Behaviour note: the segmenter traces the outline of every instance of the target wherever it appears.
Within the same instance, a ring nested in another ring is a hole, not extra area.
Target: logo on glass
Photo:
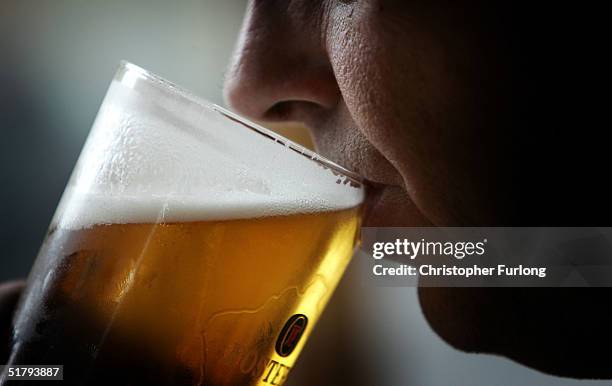
[[[308,322],[308,318],[302,314],[295,314],[288,320],[281,331],[277,340],[275,349],[279,356],[285,357],[291,354],[297,345],[307,326]]]

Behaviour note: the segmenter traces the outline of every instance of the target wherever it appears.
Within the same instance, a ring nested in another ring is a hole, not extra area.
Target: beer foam
[[[101,223],[165,222],[232,219],[338,210],[357,206],[363,199],[363,188],[346,177],[258,133],[241,123],[230,120],[206,103],[149,79],[130,79],[127,75],[135,76],[128,71],[112,82],[58,209],[54,222],[63,228],[78,229]]]

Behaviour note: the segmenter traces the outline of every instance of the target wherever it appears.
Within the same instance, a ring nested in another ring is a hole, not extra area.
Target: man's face
[[[426,0],[405,1],[399,0],[269,0],[250,2],[225,87],[227,100],[233,109],[259,122],[299,121],[311,130],[318,152],[364,176],[370,183],[368,209],[365,226],[489,226],[508,225],[515,215],[513,186],[524,186],[512,179],[511,134],[516,131],[517,99],[512,97],[516,88],[514,66],[516,55],[510,54],[517,46],[507,30],[512,24],[510,2]],[[535,305],[561,306],[558,297],[551,293],[527,291],[500,291],[495,288],[422,288],[419,296],[423,312],[431,326],[449,343],[465,350],[501,353],[533,366],[552,371],[546,355],[533,356],[533,346],[523,338],[531,335],[524,329],[533,325]],[[560,352],[552,332],[547,346],[538,347],[539,352]],[[545,336],[553,322],[542,317],[537,333]],[[568,361],[555,361],[559,369],[567,367]]]
[[[482,4],[473,4],[469,7],[445,1],[314,1],[310,0],[284,1],[250,1],[235,56],[227,76],[225,89],[227,100],[233,109],[257,121],[299,121],[310,129],[319,153],[363,175],[371,184],[366,226],[487,225],[499,217],[500,198],[492,189],[501,126],[490,122],[505,109],[498,97],[500,84],[491,85],[491,77],[502,72],[495,54],[497,50],[490,26],[495,24],[494,15],[489,15]]]

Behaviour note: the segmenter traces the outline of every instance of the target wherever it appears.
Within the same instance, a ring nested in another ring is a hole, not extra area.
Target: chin
[[[542,372],[557,376],[586,379],[612,379],[612,367],[609,363],[609,355],[601,355],[612,347],[612,315],[608,306],[612,290],[608,288],[439,288],[419,287],[419,299],[424,316],[433,330],[450,345],[465,352],[502,355],[521,364]]]

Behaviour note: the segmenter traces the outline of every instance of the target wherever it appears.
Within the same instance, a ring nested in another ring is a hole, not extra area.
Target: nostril
[[[266,110],[263,117],[265,121],[302,121],[310,115],[313,111],[322,108],[317,103],[303,100],[288,100],[284,101],[281,101],[274,104]]]
[[[264,120],[269,121],[282,121],[289,120],[292,114],[293,108],[293,101],[282,101],[276,103],[267,110],[264,115]]]

